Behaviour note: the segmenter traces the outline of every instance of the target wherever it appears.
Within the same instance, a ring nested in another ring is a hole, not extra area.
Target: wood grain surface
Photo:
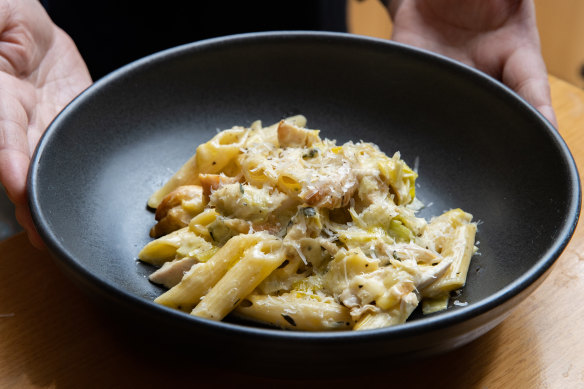
[[[550,275],[536,291],[517,307],[505,321],[490,332],[468,345],[444,355],[394,366],[373,366],[365,371],[356,371],[346,377],[331,377],[315,380],[298,380],[294,372],[298,369],[318,369],[318,366],[291,366],[289,377],[274,378],[264,373],[262,367],[244,370],[228,365],[207,363],[185,357],[190,353],[196,356],[197,350],[188,350],[182,355],[165,355],[149,351],[147,338],[141,341],[130,340],[116,323],[115,317],[109,317],[82,293],[62,274],[48,254],[32,248],[22,233],[0,243],[0,388],[94,388],[245,387],[252,385],[263,387],[350,387],[369,385],[377,387],[444,388],[584,388],[584,233],[580,223],[570,244],[554,266]],[[553,99],[561,133],[572,150],[580,170],[584,171],[584,91],[552,77],[551,82]]]

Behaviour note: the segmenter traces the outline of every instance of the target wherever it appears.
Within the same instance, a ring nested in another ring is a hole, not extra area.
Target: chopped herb
[[[290,315],[282,314],[282,316],[290,325],[295,326],[296,326],[296,324],[292,317],[288,316]]]
[[[318,153],[318,149],[312,148],[307,153],[302,156],[303,159],[307,159],[314,158]]]
[[[310,207],[304,207],[306,208],[302,208],[302,213],[303,211],[304,216],[309,217],[314,217],[316,214],[316,212],[314,208]]]
[[[216,240],[213,234],[212,230],[209,230],[209,233],[210,235],[213,240],[213,241],[217,241]]]
[[[236,305],[239,303],[240,299],[238,298],[234,303],[233,305],[235,306]]]
[[[240,192],[242,194],[244,194],[244,188],[242,184],[240,182],[239,186]]]

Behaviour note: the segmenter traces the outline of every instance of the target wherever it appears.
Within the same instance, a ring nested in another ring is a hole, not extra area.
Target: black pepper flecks
[[[296,324],[292,317],[288,316],[290,315],[282,314],[282,316],[290,325],[295,326],[296,326]]]

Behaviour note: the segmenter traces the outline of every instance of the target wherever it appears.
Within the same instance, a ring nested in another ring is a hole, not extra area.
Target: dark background
[[[88,2],[75,0],[42,0],[43,5],[55,23],[63,29],[73,38],[86,62],[94,80],[136,59],[167,48],[203,39],[231,34],[262,31],[295,30],[346,31],[346,8],[344,0],[298,0],[286,2],[280,1],[235,1],[237,2],[167,0],[154,2],[144,1],[105,0]]]

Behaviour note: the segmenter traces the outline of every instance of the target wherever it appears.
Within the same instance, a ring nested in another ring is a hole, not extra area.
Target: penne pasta
[[[361,141],[338,144],[333,140],[320,138],[320,131],[306,128],[306,118],[299,114],[263,128],[261,120],[253,122],[249,128],[237,126],[220,132],[207,142],[198,146],[195,153],[147,203],[156,209],[157,224],[152,229],[153,240],[140,251],[138,258],[159,268],[150,277],[151,281],[169,288],[155,302],[205,319],[222,320],[232,314],[248,320],[290,330],[315,331],[340,330],[365,330],[403,324],[419,305],[425,315],[447,309],[451,291],[464,287],[475,246],[476,224],[469,213],[454,208],[428,221],[415,215],[421,204],[416,197],[417,174],[395,151],[390,157],[373,144]]]
[[[193,155],[168,181],[149,198],[148,202],[148,206],[154,209],[158,207],[166,195],[167,195],[174,190],[183,185],[192,184],[198,184],[198,172],[196,160],[196,155]]]
[[[221,320],[229,313],[248,295],[274,270],[284,262],[285,258],[281,240],[274,237],[266,237],[247,249],[240,260],[231,267],[227,272],[210,290],[202,299],[200,303],[192,310],[191,314],[215,320]]]
[[[219,133],[210,141],[198,147],[195,154],[197,167],[200,173],[211,174],[216,174],[220,172],[234,160],[238,155],[242,147],[244,147],[248,132],[242,128],[235,128],[230,130],[226,130]]]
[[[440,219],[436,222],[437,228],[450,228],[451,230],[446,240],[441,234],[436,239],[441,248],[441,255],[447,260],[453,261],[442,276],[423,290],[422,295],[432,297],[464,287],[471,258],[474,252],[474,245],[476,230],[476,224],[468,223],[470,215],[466,214],[460,210],[452,210],[442,215]],[[448,227],[443,227],[445,223]]]
[[[262,239],[263,234],[240,235],[232,238],[206,262],[195,265],[190,270],[177,285],[158,297],[155,301],[160,304],[187,312],[190,312],[198,304],[200,300],[223,276],[243,255],[246,249],[254,245]]]
[[[148,243],[138,254],[138,259],[156,266],[161,266],[166,262],[171,261],[178,258],[189,257],[199,260],[206,260],[215,252],[216,248],[206,240],[188,227],[180,229]]]
[[[279,327],[288,329],[308,331],[339,330],[350,329],[354,323],[348,308],[329,299],[325,300],[314,295],[310,296],[299,292],[293,292],[275,296],[254,294],[248,296],[238,307],[235,312],[239,316],[257,322],[270,324]]]
[[[450,296],[447,292],[443,294],[438,296],[434,298],[424,298],[422,301],[422,310],[424,314],[429,314],[441,311],[447,309]]]
[[[353,329],[356,330],[364,330],[373,329],[403,324],[415,309],[419,303],[419,301],[416,293],[412,292],[404,297],[400,302],[399,305],[390,310],[382,310],[370,312],[361,317],[359,321],[355,325]]]

